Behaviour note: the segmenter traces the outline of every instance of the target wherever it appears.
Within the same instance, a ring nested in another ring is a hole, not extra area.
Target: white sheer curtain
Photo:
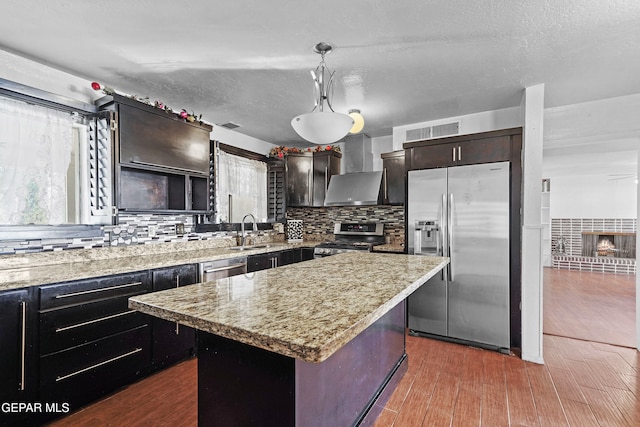
[[[224,222],[240,222],[243,216],[249,213],[253,214],[258,221],[265,222],[267,217],[267,168],[265,163],[233,155],[220,151],[218,162],[218,195],[217,199],[219,219]]]
[[[70,161],[73,147],[73,121],[70,114],[6,98],[0,97],[0,224],[59,224],[67,222],[66,213],[66,176]]]

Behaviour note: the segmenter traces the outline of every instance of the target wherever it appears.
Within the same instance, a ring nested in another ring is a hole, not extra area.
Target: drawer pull
[[[77,371],[71,373],[66,375],[57,377],[55,381],[58,382],[88,371],[96,368],[110,363],[124,358],[139,352],[142,351],[142,348],[137,348],[134,350],[129,352],[115,357],[104,361],[99,363]]]
[[[57,333],[92,324],[111,319],[126,315],[132,314],[138,312],[134,310],[130,310],[128,311],[119,313],[107,316],[92,320],[75,324],[60,328],[56,328],[55,332]]]
[[[237,264],[232,265],[205,270],[204,273],[210,273],[229,270],[241,267],[243,267],[247,264],[241,263]]]
[[[26,302],[22,301],[21,304],[21,321],[22,325],[21,332],[21,377],[19,387],[20,392],[25,390],[25,364],[26,342]]]
[[[120,285],[103,288],[77,292],[73,293],[58,295],[55,296],[56,299],[60,299],[70,297],[89,294],[118,289],[137,286],[142,284],[142,282],[134,282],[131,283]]]

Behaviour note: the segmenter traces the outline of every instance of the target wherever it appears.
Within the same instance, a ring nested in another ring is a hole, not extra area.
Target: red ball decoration
[[[97,82],[92,82],[91,85],[92,89],[97,91],[98,90],[102,89],[101,88],[100,84]]]
[[[181,118],[186,119],[188,117],[188,113],[187,112],[183,110],[179,114]]]

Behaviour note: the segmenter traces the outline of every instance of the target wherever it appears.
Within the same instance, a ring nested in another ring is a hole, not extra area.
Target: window
[[[0,97],[0,225],[43,225],[78,224],[82,222],[83,207],[87,205],[85,193],[88,187],[86,150],[87,142],[87,128],[85,118],[79,114],[66,112],[5,97]]]
[[[264,162],[249,159],[227,153],[219,149],[218,165],[217,210],[220,222],[241,222],[245,214],[252,213],[258,222],[267,222],[267,168]]]

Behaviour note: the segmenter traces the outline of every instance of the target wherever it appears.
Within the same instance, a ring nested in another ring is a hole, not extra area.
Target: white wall
[[[618,179],[600,175],[576,175],[574,176],[559,176],[551,177],[550,210],[550,218],[636,218],[637,204],[637,185],[634,177]]]
[[[553,108],[545,110],[543,177],[551,179],[551,205],[550,214],[552,218],[637,218],[637,185],[638,151],[640,144],[640,94],[625,96]]]
[[[522,126],[521,107],[513,107],[499,110],[482,112],[473,114],[411,124],[402,126],[393,127],[393,149],[389,151],[402,150],[402,145],[405,141],[405,135],[407,130],[444,124],[459,121],[460,123],[460,130],[459,134],[468,134],[484,132],[495,130],[513,128]]]

